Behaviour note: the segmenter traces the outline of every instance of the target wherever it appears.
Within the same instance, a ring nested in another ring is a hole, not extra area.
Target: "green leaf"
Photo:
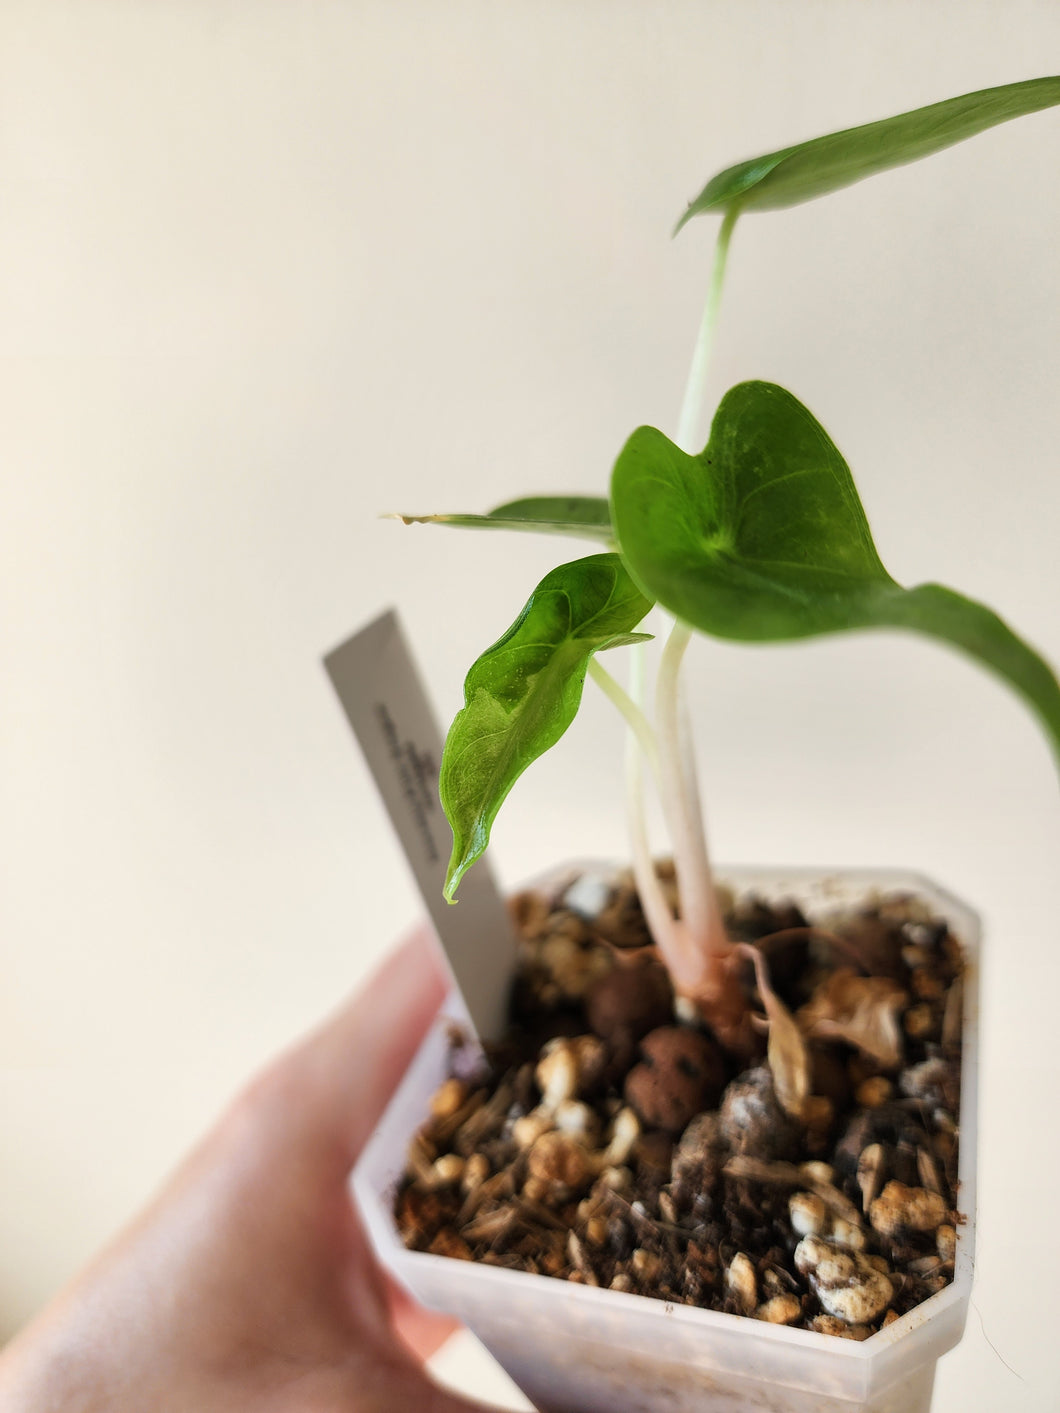
[[[798,400],[777,385],[753,381],[731,388],[717,409],[707,447],[699,456],[689,456],[653,427],[638,428],[619,456],[612,478],[612,513],[623,559],[640,588],[681,619],[709,635],[743,641],[785,641],[831,632],[868,628],[908,628],[954,645],[1005,680],[1036,711],[1060,759],[1060,686],[1048,665],[989,609],[937,584],[904,589],[889,576],[878,555],[849,468],[824,429]]]
[[[610,512],[607,497],[578,495],[524,497],[504,503],[489,512],[490,518],[536,522],[551,522],[596,528],[610,533]]]
[[[731,388],[718,407],[707,448],[700,456],[689,456],[656,429],[644,426],[633,433],[617,460],[612,479],[612,512],[623,558],[637,582],[677,616],[712,635],[743,640],[784,640],[847,627],[852,593],[863,593],[867,585],[893,583],[879,559],[847,465],[823,428],[797,399],[777,385],[752,381]]]
[[[888,169],[924,158],[1003,122],[1060,103],[1060,76],[1051,76],[981,90],[875,122],[823,136],[734,165],[713,177],[681,218],[675,230],[680,230],[696,214],[737,206],[740,211],[779,209],[811,200]]]
[[[422,523],[441,524],[459,528],[505,529],[567,535],[600,540],[610,544],[613,540],[608,503],[604,497],[570,495],[527,497],[505,503],[485,514],[440,514],[421,516],[402,515],[398,516],[405,524]]]
[[[446,739],[440,771],[440,796],[455,837],[444,893],[451,902],[461,877],[486,848],[495,815],[517,779],[530,764],[558,741],[576,715],[590,658],[597,651],[650,637],[632,631],[653,605],[634,585],[617,554],[600,554],[559,566],[540,582],[513,626],[472,665],[464,684],[465,705],[455,719]]]

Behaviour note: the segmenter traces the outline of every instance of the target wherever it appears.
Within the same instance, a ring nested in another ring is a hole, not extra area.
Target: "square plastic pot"
[[[898,871],[864,870],[827,873],[798,870],[728,869],[721,876],[740,893],[752,889],[770,898],[793,897],[812,921],[875,892],[905,891],[923,898],[949,923],[966,956],[958,1202],[961,1215],[953,1283],[863,1343],[650,1298],[406,1250],[394,1225],[393,1204],[411,1135],[427,1119],[430,1097],[448,1073],[448,1006],[428,1035],[359,1162],[352,1184],[379,1261],[423,1304],[456,1317],[473,1332],[538,1408],[563,1413],[876,1413],[929,1413],[937,1359],[961,1339],[970,1296],[974,1255],[979,921],[971,909],[926,879]]]

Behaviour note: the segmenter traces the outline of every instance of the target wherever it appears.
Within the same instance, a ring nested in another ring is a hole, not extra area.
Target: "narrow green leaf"
[[[718,637],[744,641],[784,641],[844,630],[895,627],[913,630],[953,644],[1006,681],[1037,713],[1060,759],[1060,686],[1048,665],[988,608],[934,584],[905,589],[892,579],[879,559],[849,468],[824,429],[798,400],[777,385],[753,381],[733,387],[718,406],[707,447],[699,456],[688,456],[653,427],[636,430],[619,456],[612,478],[612,513],[623,559],[641,589],[691,626]]]
[[[491,518],[500,517],[509,520],[547,521],[598,528],[610,533],[610,512],[607,497],[580,495],[553,495],[524,497],[503,503],[488,513]]]
[[[439,514],[422,516],[398,515],[405,524],[424,523],[441,524],[459,528],[506,529],[575,536],[581,538],[598,539],[610,544],[613,540],[608,501],[602,497],[570,495],[526,497],[507,502],[484,514]]]
[[[495,815],[517,779],[530,764],[558,741],[576,715],[590,658],[597,651],[650,637],[632,631],[651,607],[651,601],[639,592],[616,554],[600,554],[559,566],[540,582],[513,626],[472,665],[464,684],[465,705],[455,719],[446,739],[440,771],[440,796],[455,837],[444,893],[451,902],[461,877],[486,848]]]
[[[1060,103],[1060,76],[1049,76],[978,91],[854,128],[832,133],[736,164],[713,177],[683,215],[675,230],[680,230],[694,215],[737,205],[741,211],[779,209],[812,200],[880,172],[924,158],[1001,123]]]

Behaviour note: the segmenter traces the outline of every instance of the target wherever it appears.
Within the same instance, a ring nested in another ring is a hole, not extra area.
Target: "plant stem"
[[[589,661],[588,674],[622,714],[648,762],[654,776],[658,781],[659,767],[658,749],[655,733],[642,708],[622,687],[618,681],[592,656]],[[643,655],[637,645],[634,650],[634,661],[639,664],[638,669],[642,671]]]
[[[643,794],[642,768],[644,755],[638,735],[632,724],[626,737],[625,768],[627,815],[634,879],[649,931],[671,975],[683,972],[688,963],[686,934],[672,913],[655,870],[648,833]],[[640,704],[644,693],[644,645],[636,645],[631,655],[631,693],[627,700],[647,726],[647,721]]]
[[[627,804],[634,876],[646,922],[678,992],[697,1005],[722,1042],[739,1054],[749,1049],[747,1006],[729,963],[733,952],[719,908],[706,845],[691,735],[681,699],[679,670],[693,630],[677,620],[664,649],[657,679],[654,732],[643,710],[643,651],[635,646],[629,695],[592,659],[589,670],[593,678],[623,713],[629,726],[626,748]],[[720,304],[728,250],[738,212],[732,208],[725,214],[717,240],[710,284],[681,410],[677,441],[684,450],[692,452],[701,412],[706,376]],[[651,761],[671,841],[679,900],[679,916],[675,917],[657,876],[651,854],[643,797],[642,752]]]
[[[676,442],[685,451],[691,453],[695,449],[708,367],[713,345],[725,275],[729,245],[738,214],[738,207],[732,205],[724,215],[716,243],[710,284],[689,372],[678,424]]]
[[[663,653],[657,684],[656,705],[660,791],[671,840],[683,923],[701,957],[704,974],[709,968],[711,960],[728,953],[729,945],[717,901],[707,849],[690,736],[682,719],[679,670],[693,630],[676,621]]]
[[[679,929],[687,964],[674,977],[678,990],[696,1001],[721,1037],[723,1031],[736,1040],[747,1025],[738,993],[725,962],[731,950],[717,900],[707,850],[692,745],[679,693],[679,669],[693,630],[676,621],[663,653],[657,684],[656,707],[660,794],[670,833],[680,905]],[[716,330],[730,243],[739,208],[731,207],[725,212],[716,242],[711,277],[681,409],[676,441],[690,455],[696,450],[708,367]]]

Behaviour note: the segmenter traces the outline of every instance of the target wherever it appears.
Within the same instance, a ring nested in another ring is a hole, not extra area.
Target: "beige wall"
[[[8,0],[0,9],[0,603],[0,859],[0,1335],[16,1327],[144,1197],[237,1083],[353,986],[419,908],[318,662],[323,651],[390,602],[400,604],[440,711],[453,711],[466,663],[509,623],[556,547],[404,529],[376,518],[384,510],[478,509],[528,489],[603,490],[612,456],[638,422],[673,428],[708,265],[709,221],[670,241],[672,223],[710,172],[746,154],[971,89],[1060,69],[1060,7],[1046,3],[409,3],[123,3]],[[748,861],[914,864],[968,897],[987,914],[980,1274],[967,1341],[942,1367],[938,1409],[1054,1410],[1060,1398],[1050,1305],[1060,1239],[1041,1219],[1057,1167],[1057,786],[1047,747],[1012,699],[960,662],[921,644],[887,638],[762,651],[703,645],[692,669],[715,854]],[[1059,662],[1060,115],[1054,111],[816,206],[747,221],[736,237],[712,391],[751,375],[782,381],[814,408],[853,463],[884,559],[900,580],[942,579],[994,604]],[[621,853],[617,722],[593,699],[581,727],[514,794],[496,837],[497,867],[510,882],[563,854]],[[489,1375],[465,1345],[445,1367],[481,1393]]]

